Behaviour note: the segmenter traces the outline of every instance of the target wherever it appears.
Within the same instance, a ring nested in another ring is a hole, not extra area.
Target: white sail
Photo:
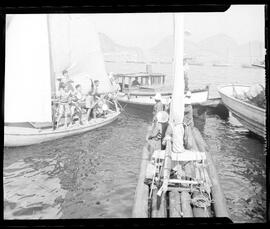
[[[171,107],[170,120],[175,123],[182,123],[184,115],[184,71],[183,67],[184,45],[184,16],[179,14],[174,14],[174,60],[173,64],[174,84],[172,96],[172,102]]]
[[[45,14],[29,14],[27,15],[14,15],[6,31],[6,46],[5,79],[5,111],[4,122],[51,122],[51,96],[50,73],[49,50],[48,36],[47,19]]]
[[[50,14],[49,16],[48,14],[50,31],[51,43],[52,56],[53,62],[53,67],[55,75],[55,79],[56,78],[62,75],[63,70],[65,70],[69,68],[71,64],[70,55],[71,55],[70,42],[70,16],[67,14]]]
[[[68,70],[70,78],[73,80],[75,84],[80,83],[82,86],[83,92],[87,92],[90,88],[90,79],[100,81],[99,92],[109,92],[113,90],[106,72],[104,60],[100,45],[99,37],[91,18],[89,15],[71,15],[65,14],[63,15],[50,15],[50,24],[52,44],[54,68],[56,75],[60,75],[63,70]]]

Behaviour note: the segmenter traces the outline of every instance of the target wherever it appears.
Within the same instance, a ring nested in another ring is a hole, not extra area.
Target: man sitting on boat
[[[107,115],[109,111],[109,107],[108,106],[102,97],[97,103],[96,108],[96,117],[103,118],[107,116],[105,115]]]
[[[157,120],[156,119],[156,115],[159,111],[163,111],[163,106],[162,101],[161,103],[162,98],[160,93],[156,93],[155,97],[154,98],[154,99],[156,103],[154,106],[153,111],[153,121]]]
[[[140,84],[138,80],[138,77],[135,77],[134,81],[132,81],[132,85],[130,86],[140,86]]]

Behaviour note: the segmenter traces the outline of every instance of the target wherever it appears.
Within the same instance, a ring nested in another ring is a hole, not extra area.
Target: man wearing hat
[[[183,122],[184,130],[184,144],[186,149],[191,149],[193,143],[188,141],[192,138],[188,137],[191,132],[190,132],[192,127],[194,126],[193,117],[193,111],[191,103],[191,93],[192,92],[188,91],[185,96],[184,101],[185,106]]]
[[[151,140],[153,139],[157,141],[160,141],[160,145],[162,151],[163,150],[166,148],[166,145],[162,144],[163,140],[165,136],[166,131],[168,127],[169,116],[167,112],[163,111],[159,111],[156,115],[156,122],[153,127],[151,135],[149,135],[148,139]]]
[[[161,101],[162,98],[160,93],[156,93],[155,97],[154,98],[154,99],[156,103],[154,106],[153,111],[153,121],[156,121],[156,114],[161,111],[163,111],[163,105]]]

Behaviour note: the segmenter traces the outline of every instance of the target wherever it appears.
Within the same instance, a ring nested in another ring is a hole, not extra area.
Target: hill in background
[[[185,53],[188,57],[192,58],[194,62],[205,63],[214,63],[218,62],[233,63],[249,63],[264,59],[264,44],[258,41],[254,41],[240,45],[232,38],[224,34],[218,34],[207,38],[197,43],[193,42],[189,39],[185,39],[184,44],[184,49]],[[123,61],[142,61],[146,62],[151,61],[171,61],[173,57],[173,36],[168,36],[163,39],[155,46],[147,50],[143,50],[137,47],[128,47],[120,45],[110,39],[109,37],[102,33],[100,33],[101,46],[106,60]]]

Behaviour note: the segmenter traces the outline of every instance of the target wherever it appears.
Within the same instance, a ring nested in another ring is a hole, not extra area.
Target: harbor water
[[[144,114],[139,111],[126,109],[117,120],[108,125],[87,133],[54,141],[26,147],[10,148],[4,148],[4,219],[13,219],[106,218],[131,218],[134,196],[140,167],[142,150],[145,143],[146,131],[151,122],[151,115]],[[225,195],[230,215],[233,222],[266,222],[266,167],[264,146],[263,142],[249,135],[247,131],[232,117],[223,119],[213,111],[207,111],[205,118],[196,120],[196,124],[208,144],[219,175],[221,185]],[[190,66],[190,84],[191,88],[203,87],[210,83],[210,97],[218,97],[217,86],[233,83],[249,84],[260,83],[264,84],[265,78],[264,69],[255,68],[245,69],[238,66],[226,67],[198,66]],[[107,63],[107,71],[116,73],[137,72],[145,72],[145,64],[127,64]],[[171,80],[171,64],[152,65],[153,72],[161,72],[167,75],[167,81]]]

